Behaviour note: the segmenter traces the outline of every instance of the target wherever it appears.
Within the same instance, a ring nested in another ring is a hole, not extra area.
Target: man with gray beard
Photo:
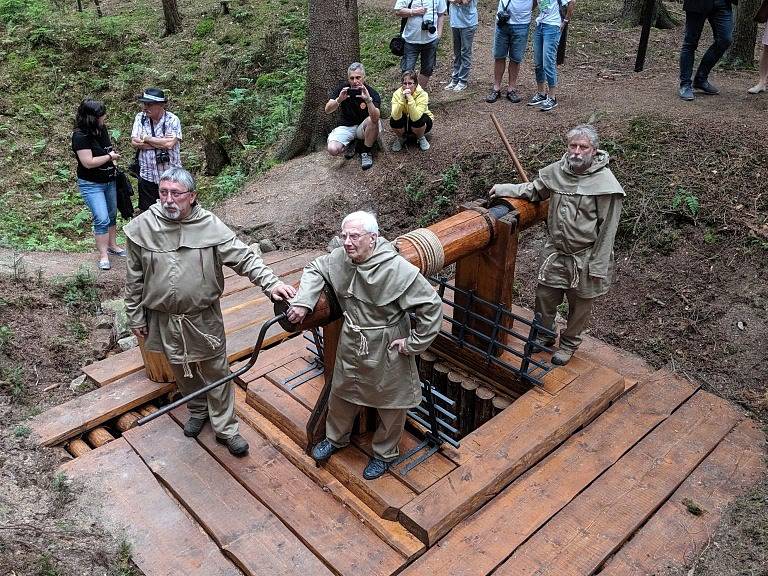
[[[595,128],[590,125],[579,125],[566,133],[567,151],[560,160],[543,168],[532,182],[521,184],[495,184],[490,191],[491,199],[502,197],[520,198],[535,202],[550,199],[547,221],[548,238],[539,256],[538,282],[535,301],[535,311],[541,313],[543,326],[555,330],[556,309],[566,296],[568,303],[568,319],[566,329],[560,333],[560,347],[552,358],[552,364],[566,365],[582,341],[582,333],[588,323],[594,299],[608,292],[612,278],[614,265],[613,245],[620,218],[625,192],[608,167],[609,156],[606,151],[598,149],[599,141]],[[541,339],[539,343],[548,346],[553,345],[555,340]]]
[[[126,311],[129,325],[136,336],[145,339],[145,348],[165,354],[172,368],[180,393],[187,395],[229,375],[224,327],[220,304],[224,284],[222,266],[226,265],[242,276],[246,276],[274,300],[293,298],[296,292],[293,287],[280,281],[258,255],[236,237],[234,233],[214,215],[200,206],[196,200],[195,182],[191,174],[181,167],[167,169],[160,177],[158,201],[123,228],[127,241]],[[187,403],[191,416],[184,426],[185,436],[196,437],[209,419],[218,441],[226,445],[232,454],[243,457],[248,451],[248,443],[238,432],[233,387],[231,381]]]

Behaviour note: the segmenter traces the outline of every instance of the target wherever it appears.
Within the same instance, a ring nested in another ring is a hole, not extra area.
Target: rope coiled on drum
[[[436,274],[442,270],[445,264],[445,254],[442,244],[436,234],[427,228],[420,228],[399,236],[396,240],[396,244],[402,239],[410,241],[415,248],[423,265],[420,269],[425,276],[431,276]]]

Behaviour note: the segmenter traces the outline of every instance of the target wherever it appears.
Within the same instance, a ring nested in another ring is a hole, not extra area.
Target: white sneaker
[[[418,144],[420,149],[423,151],[430,149],[430,144],[424,135],[418,139]]]
[[[404,142],[404,139],[402,139],[398,137],[393,142],[391,146],[391,150],[394,152],[398,152],[402,150]]]
[[[454,90],[457,84],[452,78],[451,80],[443,89],[447,91]]]
[[[457,82],[453,89],[453,91],[462,91],[466,89],[467,88],[467,84],[463,82]]]

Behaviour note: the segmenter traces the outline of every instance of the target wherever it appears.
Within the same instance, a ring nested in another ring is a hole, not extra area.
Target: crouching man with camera
[[[337,156],[343,153],[348,160],[354,157],[358,140],[362,141],[360,148],[361,167],[365,171],[373,166],[372,147],[376,141],[381,130],[380,117],[381,98],[378,92],[365,82],[365,69],[361,63],[356,62],[349,65],[347,81],[341,81],[329,95],[330,99],[325,106],[325,112],[329,114],[340,111],[339,125],[328,135],[327,148],[330,156]]]
[[[180,154],[180,142],[182,138],[182,131],[179,118],[166,110],[167,99],[163,90],[156,88],[147,88],[137,100],[143,104],[142,112],[137,113],[133,125],[131,135],[131,146],[137,150],[138,168],[138,183],[139,209],[143,212],[158,201],[160,176],[164,171],[172,167],[181,167]]]
[[[420,57],[420,64],[418,82],[425,91],[433,71],[436,61],[438,43],[442,33],[444,21],[448,10],[446,0],[396,0],[394,8],[395,13],[398,17],[407,19],[402,34],[405,44],[404,53],[401,60],[401,71],[405,72],[416,68],[416,62]]]

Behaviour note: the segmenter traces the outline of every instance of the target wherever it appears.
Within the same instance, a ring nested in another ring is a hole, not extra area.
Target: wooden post
[[[462,437],[470,433],[473,429],[475,405],[475,392],[480,385],[472,378],[464,378],[461,383],[459,403],[459,428]]]
[[[133,411],[129,411],[118,418],[115,423],[115,427],[122,433],[136,426],[136,421],[141,418],[141,414]]]
[[[436,362],[433,367],[432,374],[433,379],[432,384],[440,393],[445,394],[447,386],[447,380],[449,369],[447,365],[440,362]]]
[[[306,430],[308,443],[306,447],[307,454],[314,445],[325,437],[325,423],[326,419],[337,350],[343,320],[337,320],[323,327],[323,337],[324,347],[323,351],[324,361],[324,378],[325,382],[315,407],[310,416]]]
[[[66,446],[67,451],[74,457],[78,457],[92,450],[90,446],[84,441],[81,439],[77,438],[70,441]]]
[[[148,378],[154,382],[162,383],[165,382],[175,382],[175,378],[169,362],[164,353],[146,350],[144,338],[138,336],[138,341],[146,372]]]
[[[438,359],[437,355],[429,351],[425,351],[420,355],[419,364],[419,374],[422,381],[427,382],[431,382],[433,377],[433,366]]]
[[[97,427],[87,433],[86,436],[87,441],[95,448],[97,448],[115,439],[113,435],[103,427]]]
[[[447,376],[446,396],[451,399],[458,403],[459,398],[460,394],[460,390],[463,379],[462,375],[458,371],[450,370]]]
[[[495,395],[494,391],[481,385],[475,392],[475,402],[474,425],[475,430],[491,419],[493,415],[493,409],[492,400]]]
[[[511,405],[511,401],[507,398],[497,395],[492,400],[492,408],[493,416],[496,416],[510,405]]]

